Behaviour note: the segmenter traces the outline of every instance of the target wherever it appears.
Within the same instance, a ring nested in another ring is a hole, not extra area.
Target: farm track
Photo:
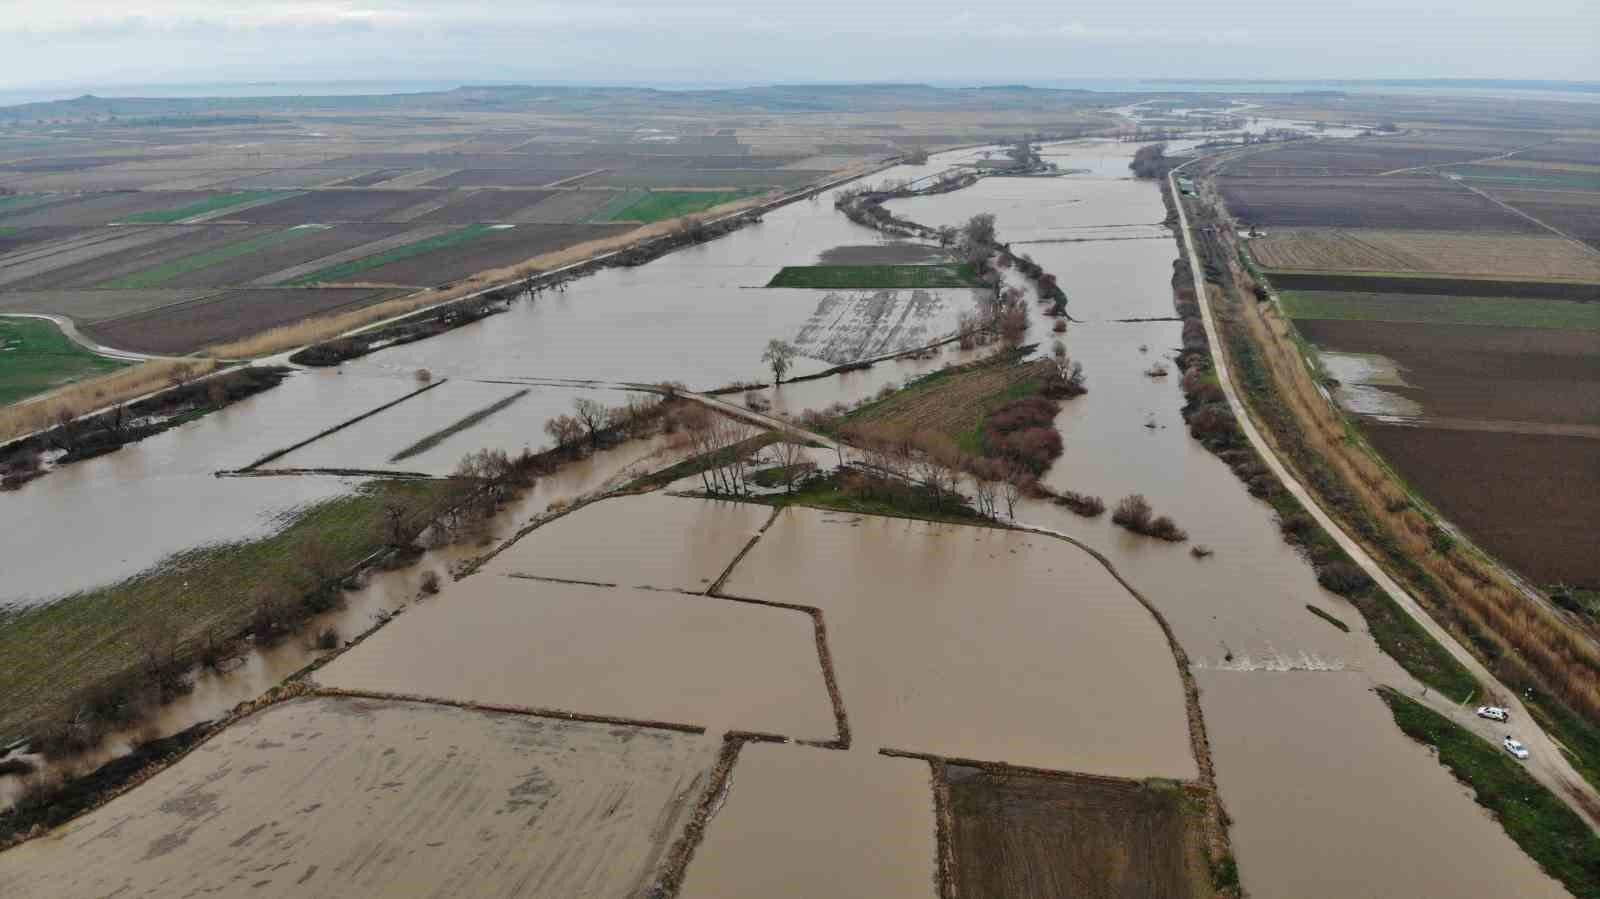
[[[1342,526],[1327,513],[1317,499],[1291,471],[1259,429],[1248,405],[1242,400],[1237,390],[1211,303],[1184,203],[1176,203],[1180,233],[1219,383],[1243,433],[1283,486],[1371,579],[1424,630],[1484,684],[1491,685],[1505,700],[1534,756],[1527,769],[1595,829],[1600,830],[1600,793],[1574,770],[1556,744],[1517,697],[1425,611]],[[1462,724],[1462,711],[1453,700],[1433,691],[1420,699],[1431,708]],[[1177,174],[1188,162],[1167,174],[1168,187],[1174,197],[1181,197],[1176,182]]]
[[[1506,203],[1492,195],[1470,185],[1463,181],[1459,182],[1462,187],[1508,211],[1576,245],[1589,255],[1600,257],[1600,250],[1586,243],[1582,240],[1532,215]]]

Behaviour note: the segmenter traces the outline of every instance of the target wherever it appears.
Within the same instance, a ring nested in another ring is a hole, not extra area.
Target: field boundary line
[[[418,395],[448,382],[449,378],[442,378],[405,394],[398,398],[320,432],[306,439],[261,457],[248,465],[231,473],[246,473],[254,471],[261,466],[284,456],[334,433],[376,415]]]

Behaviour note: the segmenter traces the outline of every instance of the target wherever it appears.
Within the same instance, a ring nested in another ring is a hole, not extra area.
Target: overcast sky
[[[381,80],[625,82],[918,81],[995,83],[1158,77],[1332,78],[1445,77],[1600,80],[1600,1],[1584,0],[1343,0],[1313,3],[1294,0],[1152,0],[1091,3],[1038,0],[976,3],[969,0],[556,0],[304,0],[3,0],[0,4],[0,88],[43,85],[262,80]]]

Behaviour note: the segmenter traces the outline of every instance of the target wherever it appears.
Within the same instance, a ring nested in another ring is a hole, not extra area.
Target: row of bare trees
[[[869,484],[865,489],[883,491],[882,499],[914,505],[923,501],[938,512],[959,505],[963,482],[970,481],[977,512],[994,518],[1003,502],[1007,515],[1014,514],[1015,502],[1032,490],[1037,480],[1030,470],[1003,458],[980,457],[963,451],[945,435],[887,423],[863,423],[846,428],[845,436],[860,454],[863,467],[882,477],[876,485]]]

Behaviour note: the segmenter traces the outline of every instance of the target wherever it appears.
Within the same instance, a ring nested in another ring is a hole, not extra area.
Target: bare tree
[[[587,433],[591,447],[599,447],[599,430],[606,424],[607,415],[605,406],[597,400],[585,397],[580,397],[574,401],[574,411],[577,418]]]
[[[555,443],[558,449],[566,449],[576,444],[583,438],[584,430],[583,423],[573,416],[563,414],[555,417],[546,422],[545,431]]]
[[[798,355],[798,349],[786,341],[778,339],[770,340],[762,357],[762,361],[768,364],[774,374],[774,387],[778,386],[791,366],[794,357]]]
[[[786,433],[774,447],[787,493],[793,493],[795,483],[801,474],[813,466],[805,456],[805,446],[796,436]]]

